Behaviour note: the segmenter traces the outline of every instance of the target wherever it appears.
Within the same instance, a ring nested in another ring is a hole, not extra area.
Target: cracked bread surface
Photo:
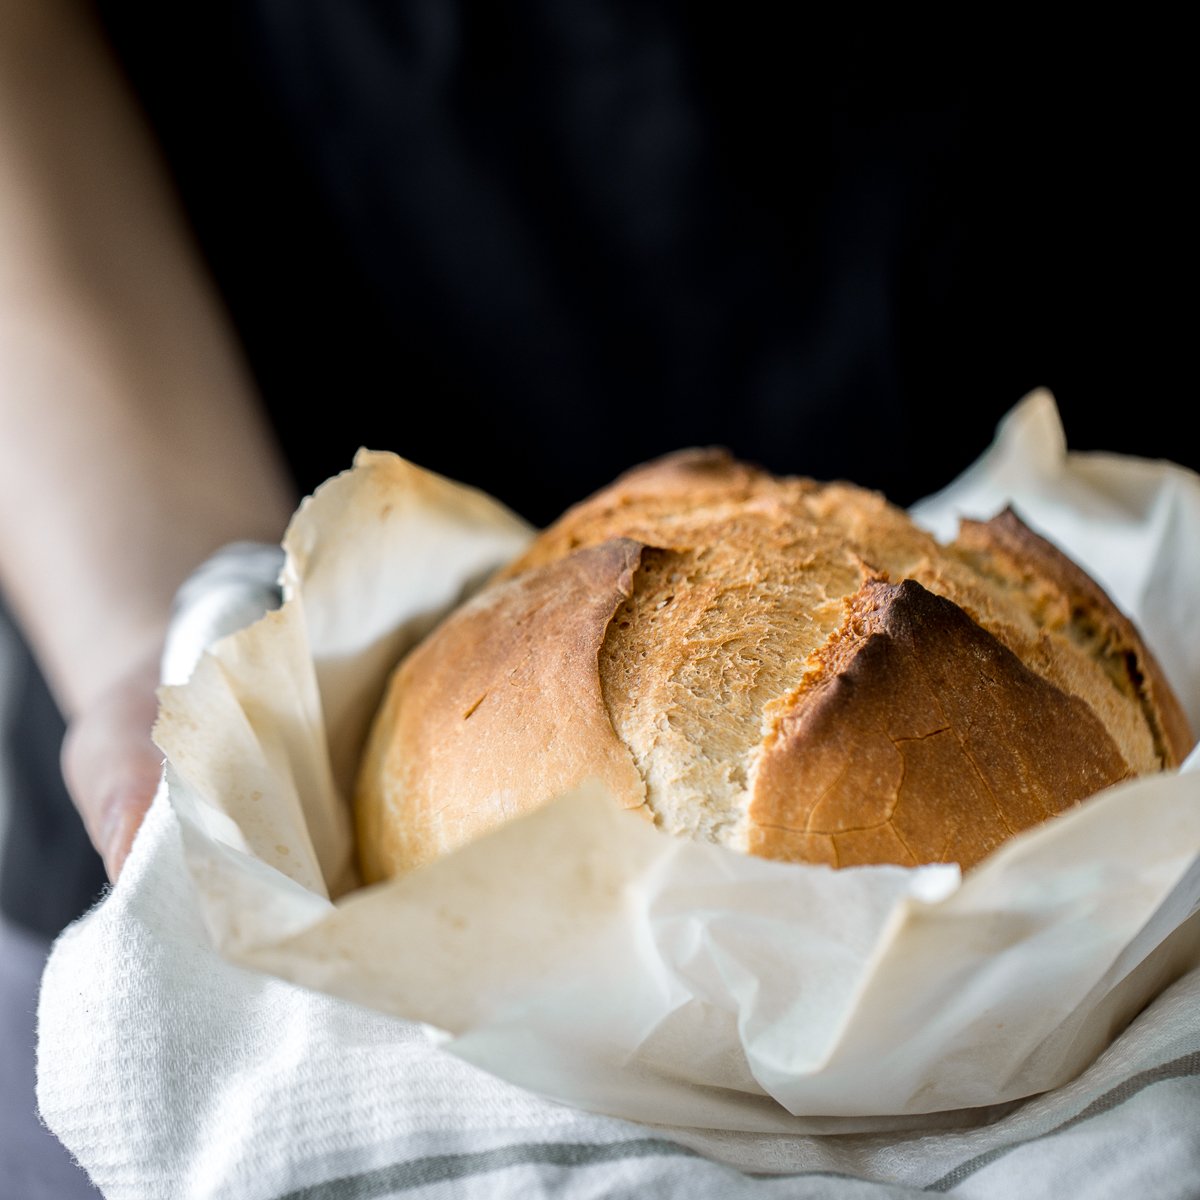
[[[1011,515],[965,526],[957,542],[943,547],[882,497],[854,486],[772,476],[718,451],[686,451],[636,469],[563,515],[477,596],[450,616],[399,666],[369,740],[356,797],[364,875],[376,880],[420,864],[592,777],[668,832],[710,840],[765,857],[834,865],[952,861],[971,867],[1007,837],[1124,778],[1179,764],[1192,742],[1181,709],[1133,627],[1089,577]]]

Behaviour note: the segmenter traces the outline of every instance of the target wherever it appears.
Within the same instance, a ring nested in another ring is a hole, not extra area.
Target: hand
[[[158,786],[163,757],[149,736],[157,713],[156,689],[159,678],[159,655],[154,652],[102,693],[69,723],[62,751],[62,767],[68,790],[83,819],[91,841],[103,859],[110,879],[115,883]]]

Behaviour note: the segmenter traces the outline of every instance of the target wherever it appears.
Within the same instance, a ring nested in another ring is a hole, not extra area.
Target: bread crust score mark
[[[897,585],[870,579],[850,601],[846,624],[818,656],[821,666],[768,736],[757,772],[750,812],[749,851],[766,857],[846,866],[883,861],[905,865],[952,860],[969,868],[1007,838],[1131,773],[1108,732],[1086,704],[1042,679],[956,605],[908,579]]]

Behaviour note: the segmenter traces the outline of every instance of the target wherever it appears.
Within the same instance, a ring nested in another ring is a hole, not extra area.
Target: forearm
[[[293,503],[291,488],[258,408],[236,344],[195,253],[151,144],[87,14],[68,0],[0,0],[0,446],[0,583],[27,632],[65,711],[80,711],[161,641],[171,597],[190,569],[217,546],[234,538],[278,539]]]

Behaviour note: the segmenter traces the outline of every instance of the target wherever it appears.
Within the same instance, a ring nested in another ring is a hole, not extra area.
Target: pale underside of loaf
[[[879,496],[851,486],[773,477],[717,452],[687,452],[637,470],[565,514],[483,593],[444,623],[400,668],[369,744],[357,802],[365,871],[372,879],[420,864],[589,777],[600,778],[626,807],[640,809],[665,830],[769,857],[842,866],[873,862],[977,861],[1009,836],[1115,781],[1177,763],[1191,741],[1182,714],[1136,633],[1090,579],[1010,515],[965,527],[958,543],[945,548]]]

